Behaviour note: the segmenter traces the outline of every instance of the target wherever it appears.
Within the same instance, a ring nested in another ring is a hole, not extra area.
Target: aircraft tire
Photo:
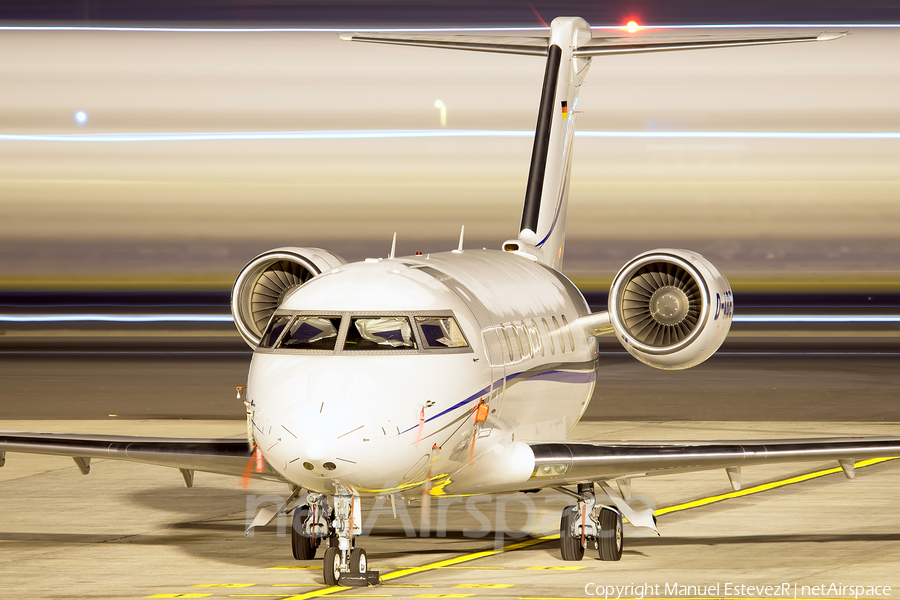
[[[351,573],[355,575],[364,575],[368,572],[367,565],[367,558],[366,551],[361,548],[354,548],[350,554],[349,560]]]
[[[319,544],[319,540],[315,538],[303,535],[304,525],[309,515],[309,508],[306,504],[294,510],[292,518],[291,539],[293,557],[297,560],[311,560],[315,558],[317,548]]]
[[[584,555],[584,547],[582,546],[580,537],[574,537],[571,532],[577,513],[575,505],[568,505],[562,512],[560,524],[560,544],[561,556],[564,561],[581,561]]]
[[[329,547],[326,551],[324,557],[323,572],[325,584],[329,586],[333,586],[338,585],[341,573],[340,567],[341,559],[340,550],[336,547]]]
[[[621,515],[617,512],[603,507],[600,512],[600,537],[598,546],[599,556],[601,560],[608,561],[617,561],[621,559],[624,545],[624,535]]]

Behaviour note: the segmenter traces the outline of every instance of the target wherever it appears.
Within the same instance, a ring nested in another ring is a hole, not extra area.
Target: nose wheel
[[[349,560],[350,572],[356,575],[364,575],[368,572],[367,565],[367,555],[365,550],[361,548],[355,548],[351,551]]]
[[[323,572],[326,586],[337,586],[342,573],[341,564],[341,553],[337,547],[328,547],[324,556]]]
[[[325,496],[320,494],[308,494],[308,504],[295,509],[292,526],[292,546],[294,557],[301,561],[314,558],[318,546],[323,538],[328,540],[328,545],[323,558],[323,573],[326,586],[364,586],[378,584],[378,571],[368,571],[368,563],[366,550],[355,547],[355,537],[362,533],[362,520],[359,497],[349,494],[334,494],[334,506],[329,505]]]
[[[291,540],[293,557],[297,560],[311,560],[315,558],[316,552],[321,542],[322,537],[317,537],[306,529],[307,523],[310,519],[312,512],[309,505],[303,505],[294,510],[292,518]]]

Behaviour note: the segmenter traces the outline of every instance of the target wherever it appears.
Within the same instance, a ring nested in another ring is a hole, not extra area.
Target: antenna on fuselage
[[[397,233],[395,232],[394,231],[393,236],[392,243],[390,253],[388,257],[389,259],[393,259],[395,256],[396,245],[397,239]]]
[[[463,224],[461,227],[461,231],[459,240],[459,244],[457,249],[452,251],[452,252],[457,253],[462,253],[463,249],[464,235],[465,227]]]

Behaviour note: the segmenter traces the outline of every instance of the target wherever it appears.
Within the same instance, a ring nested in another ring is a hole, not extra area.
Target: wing
[[[847,33],[821,33],[823,34],[761,35],[749,37],[720,37],[699,35],[674,37],[638,36],[607,38],[595,38],[574,50],[574,56],[586,57],[710,48],[717,48],[831,40],[843,37]],[[369,33],[347,33],[339,35],[342,40],[376,43],[489,52],[538,56],[547,56],[549,37],[523,37],[486,35]]]
[[[18,452],[72,457],[85,475],[90,471],[90,459],[95,458],[123,460],[180,469],[188,487],[192,485],[194,471],[240,476],[247,474],[251,477],[279,481],[284,481],[265,461],[262,470],[247,469],[253,454],[248,447],[247,440],[229,438],[209,439],[175,438],[132,436],[107,436],[72,434],[0,431],[0,467],[5,463],[5,452]]]
[[[811,438],[767,440],[688,442],[633,442],[619,443],[585,442],[534,443],[528,444],[534,456],[534,467],[529,482],[534,487],[550,487],[581,482],[660,475],[718,469],[732,469],[750,465],[833,460],[838,462],[848,476],[852,477],[854,461],[862,459],[900,456],[900,437],[854,437],[850,438]]]
[[[847,476],[853,478],[856,460],[900,456],[900,437],[841,437],[762,440],[630,442],[576,441],[511,442],[507,445],[497,444],[432,491],[432,495],[449,495],[530,491],[582,483],[627,480],[633,478],[720,469],[726,470],[735,490],[740,488],[740,466],[796,462],[837,461]]]

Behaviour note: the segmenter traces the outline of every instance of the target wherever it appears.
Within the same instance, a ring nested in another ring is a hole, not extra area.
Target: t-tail
[[[537,256],[540,261],[556,269],[561,269],[564,250],[567,207],[579,89],[589,69],[591,57],[579,57],[574,54],[577,49],[591,40],[591,28],[584,19],[572,17],[561,17],[552,21],[538,116],[518,240],[512,240],[504,243],[505,250],[526,252]]]
[[[376,33],[341,34],[343,40],[536,56],[544,56],[547,60],[541,93],[541,98],[518,238],[503,243],[503,250],[524,253],[555,269],[561,269],[564,250],[567,207],[579,89],[584,80],[593,57],[610,55],[813,41],[825,41],[842,37],[844,33],[762,35],[740,38],[724,38],[697,34],[675,37],[641,33],[624,37],[592,38],[590,25],[580,17],[558,17],[551,22],[549,37],[528,37],[487,35]]]

